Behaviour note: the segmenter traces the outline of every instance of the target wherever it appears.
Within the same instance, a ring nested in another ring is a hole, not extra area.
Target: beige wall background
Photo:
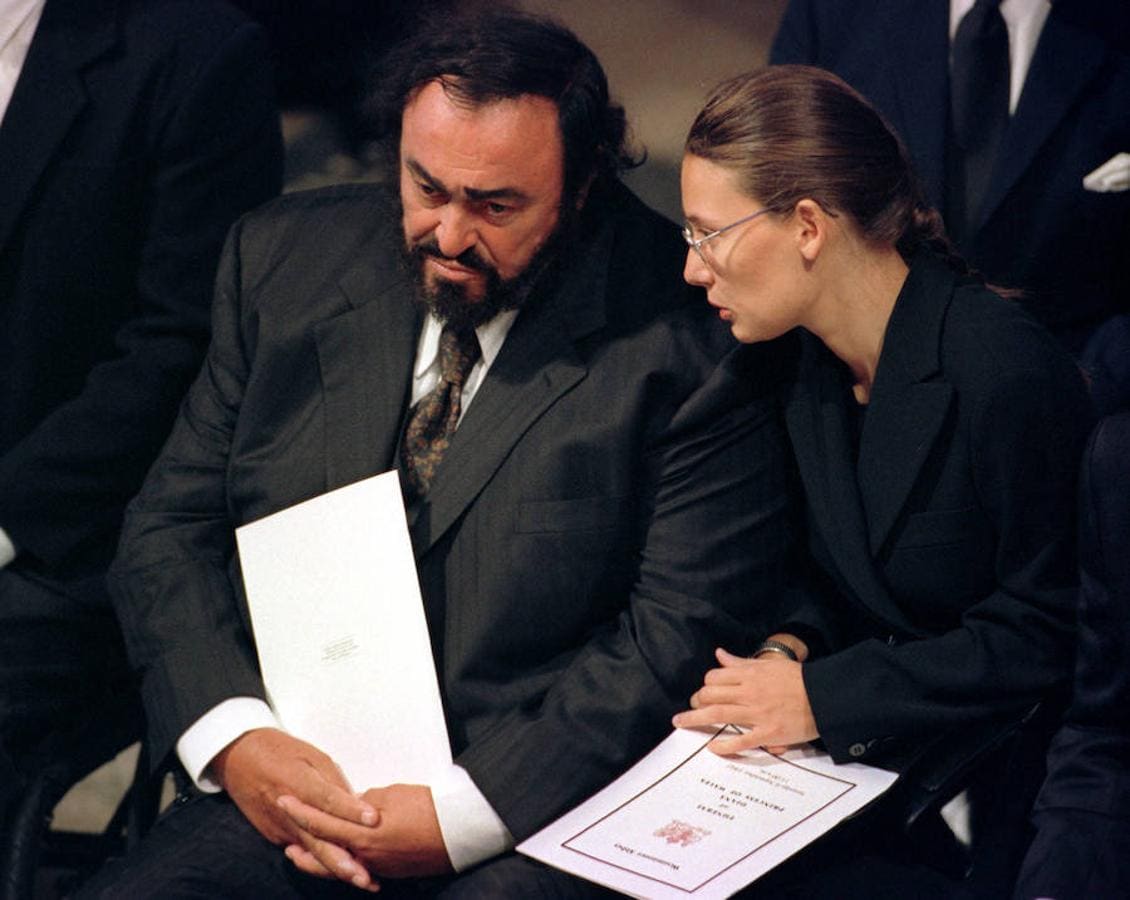
[[[597,54],[605,67],[613,96],[625,106],[636,140],[648,150],[648,161],[625,179],[641,197],[673,219],[682,220],[678,192],[678,170],[685,133],[711,87],[726,77],[764,64],[787,0],[583,0],[521,0],[515,5],[534,13],[552,15],[572,29]]]

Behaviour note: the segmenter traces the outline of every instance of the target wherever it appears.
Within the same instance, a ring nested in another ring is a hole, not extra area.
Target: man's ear
[[[822,207],[814,200],[806,198],[797,202],[794,208],[794,219],[796,227],[796,239],[798,249],[805,261],[810,264],[816,261],[822,250],[827,239],[831,223],[828,215]]]

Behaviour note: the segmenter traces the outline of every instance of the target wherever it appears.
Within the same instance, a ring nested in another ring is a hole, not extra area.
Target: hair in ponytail
[[[800,199],[811,198],[830,214],[850,216],[866,240],[878,245],[894,246],[906,260],[922,247],[936,252],[961,274],[973,274],[949,242],[940,214],[928,206],[902,141],[870,103],[838,77],[823,70],[806,66],[782,65],[734,77],[718,85],[695,120],[687,138],[685,151],[736,171],[743,191],[777,213],[789,214]]]

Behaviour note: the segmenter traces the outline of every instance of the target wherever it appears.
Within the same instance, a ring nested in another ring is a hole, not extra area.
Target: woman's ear
[[[797,202],[793,212],[796,225],[796,236],[798,249],[807,263],[811,264],[818,258],[828,237],[828,231],[831,223],[829,217],[822,207],[814,200],[806,198]]]

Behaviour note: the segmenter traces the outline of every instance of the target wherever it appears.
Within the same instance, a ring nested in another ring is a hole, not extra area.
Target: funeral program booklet
[[[318,747],[336,761],[355,791],[396,783],[428,784],[452,763],[429,637],[397,472],[391,471],[324,494],[236,529],[236,537],[260,664],[270,704],[284,730]]]
[[[731,757],[720,757],[706,748],[718,731],[676,730],[621,778],[517,847],[520,853],[632,896],[644,898],[723,898],[734,894],[883,793],[898,778],[894,773],[859,764],[834,765],[827,753],[810,747],[794,748],[778,756],[756,749]]]

